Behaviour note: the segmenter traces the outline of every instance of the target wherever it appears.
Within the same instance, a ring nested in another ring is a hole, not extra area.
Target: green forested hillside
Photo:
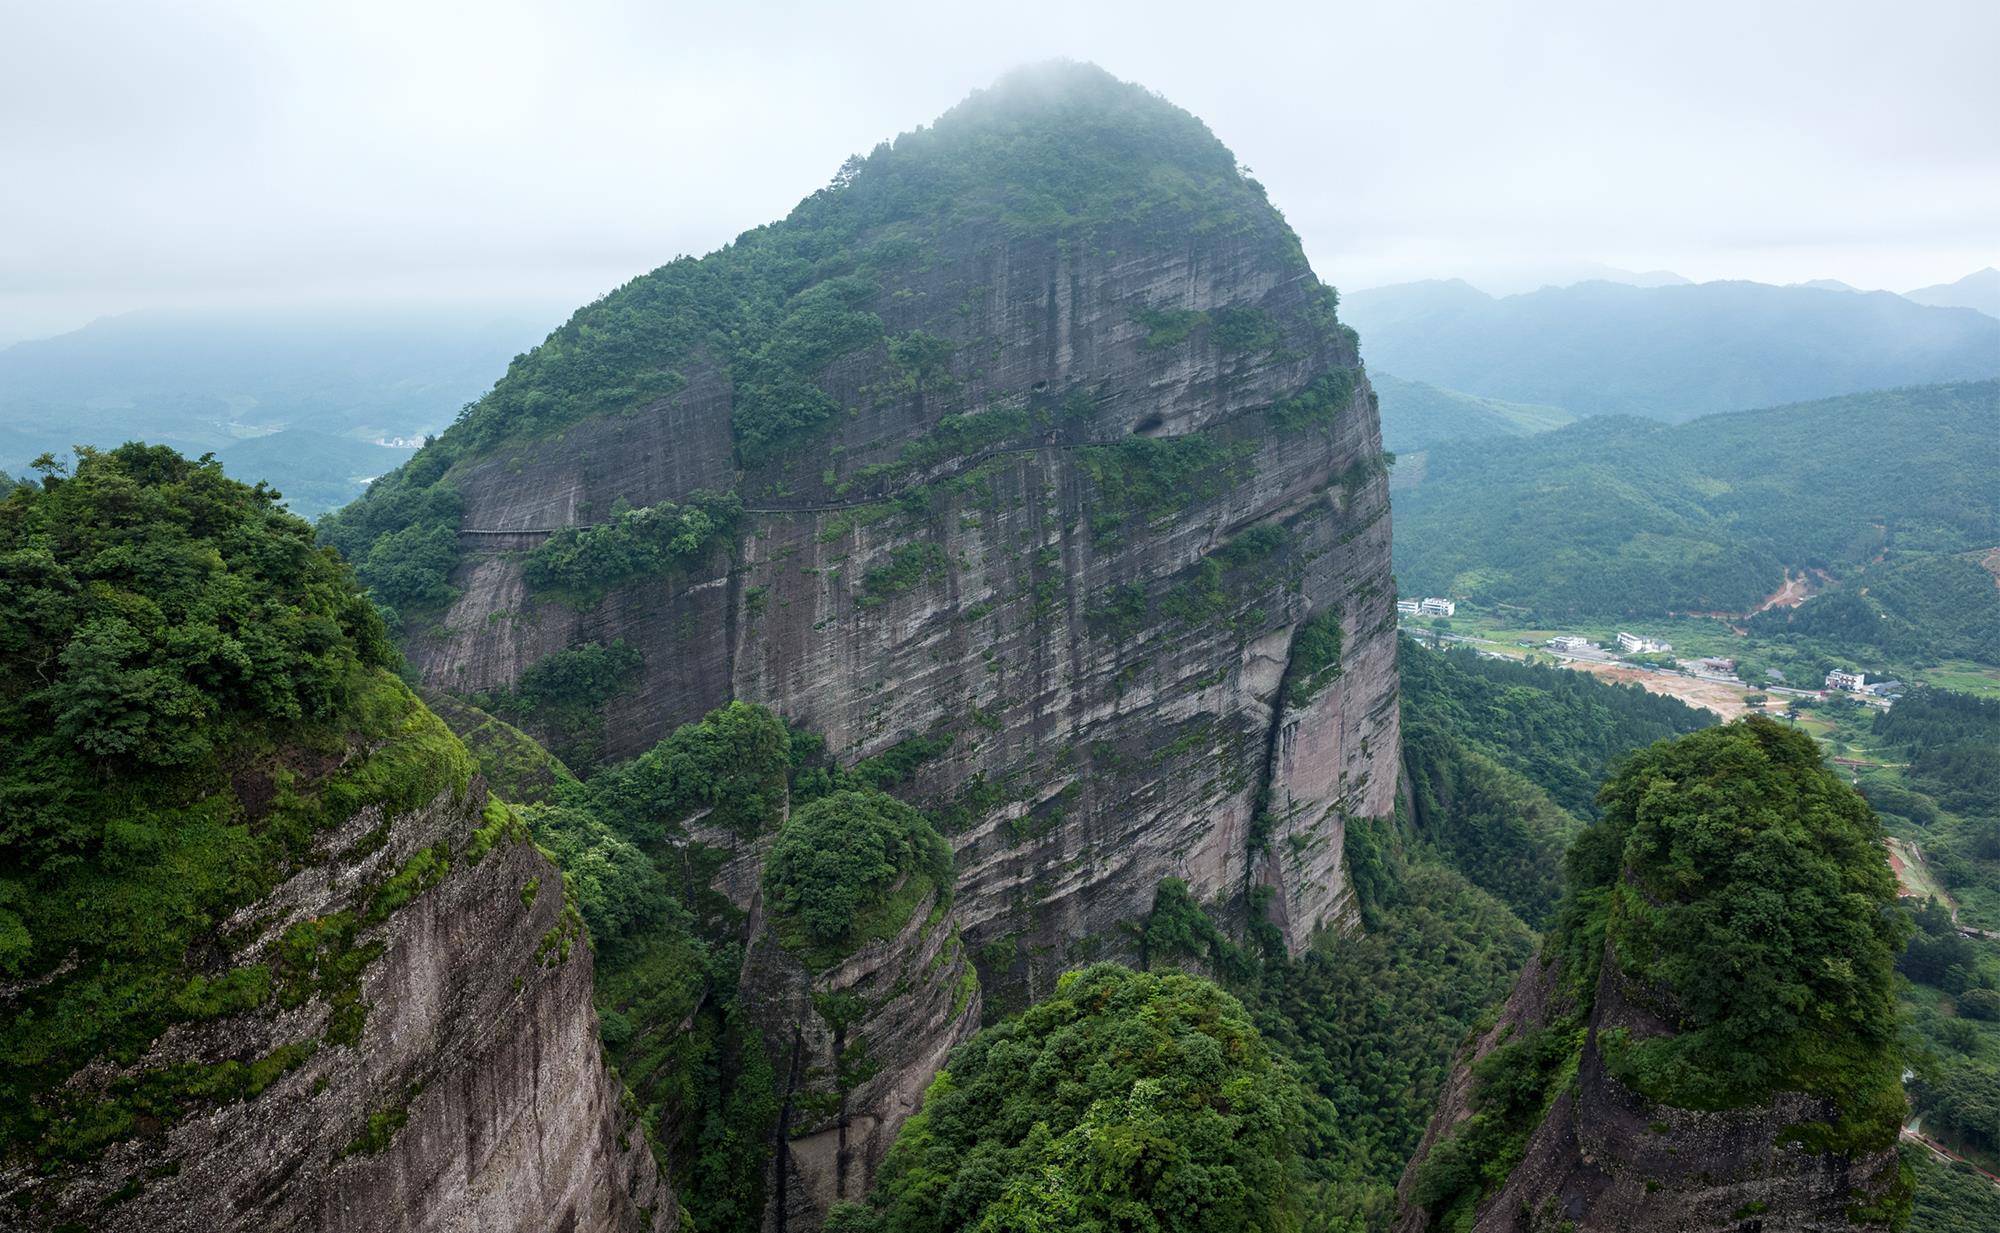
[[[1517,403],[1471,395],[1417,381],[1409,381],[1378,370],[1370,372],[1370,383],[1377,396],[1384,447],[1395,454],[1421,450],[1446,441],[1532,434],[1573,422],[1578,416],[1561,408]]]
[[[1141,979],[1108,967],[1074,979],[1057,998],[991,1030],[933,1094],[935,1119],[912,1125],[868,1208],[843,1210],[834,1228],[903,1230],[962,1226],[974,1212],[1109,1203],[1119,1187],[1094,1153],[1103,1136],[1161,1132],[1174,1146],[1146,1158],[1190,1187],[1196,1177],[1237,1177],[1243,1194],[1223,1205],[1176,1199],[1186,1228],[1231,1227],[1246,1210],[1285,1210],[1311,1231],[1386,1230],[1397,1176],[1417,1142],[1459,1040],[1506,989],[1531,950],[1534,935],[1514,912],[1545,913],[1563,841],[1584,824],[1595,779],[1629,749],[1708,721],[1679,703],[1577,675],[1404,647],[1406,725],[1426,733],[1412,746],[1413,772],[1423,778],[1417,819],[1350,825],[1347,854],[1367,927],[1292,960],[1262,924],[1235,940],[1175,882],[1163,884],[1150,917],[1136,924],[1138,966],[1160,974],[1191,967],[1219,981],[1231,998],[1198,981]],[[932,824],[889,797],[937,746],[919,739],[848,768],[830,760],[820,742],[760,708],[736,703],[679,730],[650,752],[576,782],[516,731],[469,706],[451,709],[488,776],[548,801],[521,811],[562,865],[597,949],[598,1001],[605,1040],[701,1230],[751,1229],[763,1208],[763,1161],[780,1102],[736,991],[742,960],[735,910],[705,886],[714,852],[675,841],[682,818],[706,809],[705,824],[747,836],[768,831],[791,806],[765,894],[798,919],[796,947],[851,946],[897,890],[941,874]],[[1133,1090],[1141,1078],[1197,1098],[1209,1079],[1186,1068],[1218,1030],[1282,1069],[1252,1063],[1235,1079],[1268,1103],[1268,1117],[1187,1104],[1130,1106],[1115,1117],[1074,1101],[1073,1080],[1099,1095]],[[1160,1052],[1124,1070],[1063,1072],[1079,1041],[1156,1041]],[[1024,1051],[1036,1056],[1058,1096],[1047,1100],[999,1077],[1019,1073]],[[1546,826],[1525,826],[1515,804],[1533,800]]]
[[[1883,624],[1862,636],[1901,644],[1914,626],[1931,654],[1992,657],[2000,618],[1990,574],[1982,580],[1975,553],[2000,544],[2000,380],[1879,392],[1705,419],[1673,428],[1632,420],[1589,420],[1531,438],[1439,446],[1429,452],[1422,482],[1397,498],[1396,561],[1406,593],[1445,594],[1516,606],[1544,619],[1689,611],[1747,612],[1780,586],[1786,570],[1818,569],[1843,582]],[[1816,599],[1790,619],[1811,622],[1832,609]]]
[[[303,428],[289,428],[222,447],[214,453],[229,475],[247,482],[265,481],[282,492],[287,509],[311,519],[346,504],[364,491],[367,483],[407,461],[416,452],[413,448],[389,447]]]
[[[1579,416],[1631,415],[1675,423],[1710,414],[1907,385],[2000,377],[2000,321],[1966,308],[1928,307],[1886,292],[1858,293],[1733,281],[1653,287],[1591,281],[1494,299],[1460,283],[1408,284],[1353,293],[1346,314],[1364,339],[1363,356],[1372,368],[1479,396],[1560,407]]]
[[[1561,892],[1561,857],[1570,840],[1597,812],[1595,793],[1611,766],[1634,749],[1714,723],[1712,714],[1633,686],[1611,684],[1584,673],[1481,657],[1469,650],[1430,652],[1405,639],[1400,650],[1405,768],[1417,832],[1445,861],[1534,926],[1544,925]]]
[[[1548,1024],[1510,1039],[1476,1065],[1472,1114],[1431,1151],[1416,1174],[1416,1198],[1445,1228],[1456,1228],[1507,1179],[1555,1091],[1573,1074],[1592,1012],[1600,962],[1617,962],[1632,979],[1626,987],[1669,1007],[1677,1032],[1640,1038],[1616,1021],[1600,1025],[1595,1040],[1612,1075],[1653,1101],[1685,1109],[1726,1109],[1759,1104],[1778,1091],[1806,1091],[1833,1102],[1838,1117],[1812,1129],[1823,1150],[1875,1150],[1895,1144],[1904,1109],[1892,965],[1907,929],[1892,910],[1895,883],[1882,851],[1881,828],[1866,804],[1824,766],[1812,738],[1755,716],[1651,746],[1624,762],[1600,794],[1604,817],[1579,836],[1566,855],[1566,896],[1543,953],[1560,958],[1565,1009]]]

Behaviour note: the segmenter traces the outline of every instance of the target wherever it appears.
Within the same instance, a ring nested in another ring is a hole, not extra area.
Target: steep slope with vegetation
[[[1596,817],[1595,792],[1611,768],[1632,750],[1709,725],[1714,717],[1670,698],[1557,668],[1484,658],[1469,650],[1429,652],[1406,640],[1401,650],[1405,778],[1412,821],[1423,840],[1472,882],[1507,903],[1521,918],[1538,927],[1546,923],[1560,895],[1562,854],[1586,822]]]
[[[544,1221],[593,1230],[670,1228],[675,1208],[646,1155],[630,1146],[616,1083],[602,1064],[589,1003],[591,968],[555,871],[508,808],[490,801],[463,747],[388,669],[393,652],[348,569],[269,496],[161,447],[129,445],[108,453],[81,451],[74,468],[0,500],[0,729],[14,754],[0,779],[0,1060],[0,1194],[27,1226],[116,1229],[544,1227]]]
[[[1759,629],[2000,663],[2000,593],[1976,556],[2000,543],[2000,509],[1990,477],[2000,472],[2000,381],[1879,392],[1714,418],[1669,428],[1628,420],[1591,420],[1522,440],[1439,446],[1427,455],[1422,482],[1398,497],[1397,572],[1408,593],[1447,594],[1514,606],[1539,618],[1701,611],[1748,612],[1782,585],[1788,572],[1823,571],[1844,585],[1790,613],[1768,613]]]
[[[1648,287],[1591,281],[1495,299],[1459,282],[1411,284],[1355,293],[1349,316],[1366,338],[1369,364],[1398,375],[1479,396],[1560,407],[1578,416],[1629,415],[1678,423],[1698,416],[1907,385],[2000,377],[2000,321],[1965,308],[1926,307],[1887,292],[1859,293],[1733,281]]]
[[[1241,1005],[1208,981],[1176,973],[1153,975],[1102,964],[1064,975],[1052,995],[959,1050],[897,1142],[869,1207],[838,1208],[829,1229],[915,1233],[977,1228],[1149,1229],[1199,1231],[1282,1229],[1295,1223],[1298,1150],[1305,1132],[1298,1079],[1267,1049]]]
[[[1548,853],[1520,839],[1516,818],[1461,796],[1435,802],[1423,820],[1350,826],[1346,839],[1366,932],[1329,938],[1294,957],[1267,923],[1238,941],[1175,880],[1164,882],[1137,933],[1139,967],[1157,973],[1201,972],[1237,998],[1303,1112],[1299,1133],[1269,1149],[1294,1165],[1249,1187],[1260,1203],[1284,1200],[1264,1213],[1272,1227],[1332,1231],[1387,1230],[1395,1214],[1395,1181],[1417,1145],[1449,1071],[1452,1052],[1499,999],[1533,951],[1533,936],[1507,906],[1465,880],[1488,872],[1497,850],[1531,859]],[[933,1092],[945,1095],[942,1133],[922,1118],[910,1124],[865,1211],[837,1211],[834,1226],[861,1229],[973,1227],[982,1219],[1061,1210],[1073,1226],[1115,1193],[1157,1228],[1202,1227],[1204,1206],[1150,1180],[1162,1169],[1184,1180],[1193,1166],[1231,1177],[1235,1155],[1192,1133],[1137,1140],[1157,1167],[1081,1172],[1077,1145],[1122,1143],[1134,1130],[1087,1134],[1132,1110],[1155,1109],[1146,1127],[1178,1126],[1174,1105],[1161,1112],[1142,1067],[1095,1068],[1095,1048],[1039,1053],[1034,1082],[1057,1085],[1053,1104],[1024,1089],[1011,1094],[991,1059],[1003,1054],[1017,1075],[1027,1064],[1014,1049],[1015,1032],[1046,1028],[1033,1009],[954,1057]],[[1509,749],[1527,725],[1559,725],[1572,708],[1572,740],[1555,742],[1561,753],[1525,764],[1555,791],[1659,732],[1682,731],[1707,722],[1698,712],[1593,680],[1433,653],[1403,647],[1405,724],[1449,723],[1454,757]],[[1511,791],[1547,798],[1541,783],[1496,762],[1490,772]],[[1106,1010],[1121,1039],[1147,1039],[1142,1022]],[[1042,1139],[1023,1121],[1062,1108]],[[1485,836],[1484,848],[1442,842],[1437,833]],[[1112,973],[1094,983],[1129,991],[1133,977]],[[1104,1005],[1154,1005],[1121,992]],[[1071,1145],[1058,1159],[1044,1149],[1052,1139]],[[1082,1117],[1069,1101],[1088,1095]]]
[[[1822,765],[1811,739],[1758,716],[1651,747],[1628,761],[1602,791],[1603,818],[1580,837],[1567,856],[1568,891],[1557,924],[1496,1025],[1470,1048],[1404,1182],[1402,1230],[1512,1230],[1520,1219],[1595,1229],[1730,1229],[1764,1212],[1787,1228],[1892,1226],[1908,1214],[1909,1186],[1893,1152],[1904,1106],[1891,966],[1904,937],[1878,823],[1864,801]]]
[[[1423,450],[1444,442],[1527,435],[1572,423],[1579,416],[1560,408],[1517,403],[1471,395],[1417,381],[1406,380],[1376,370],[1369,375],[1378,400],[1385,449],[1400,454]]]
[[[1242,907],[1258,887],[1292,948],[1355,919],[1340,861],[1345,822],[1392,811],[1397,743],[1386,480],[1378,428],[1355,342],[1282,218],[1203,124],[1156,96],[1085,65],[1057,64],[1017,73],[923,128],[856,159],[788,216],[704,258],[677,260],[581,310],[435,442],[322,528],[388,612],[425,687],[454,693],[545,741],[578,774],[631,756],[734,699],[760,702],[821,737],[847,765],[898,748],[922,748],[905,793],[939,820],[958,856],[957,908],[988,993],[1017,1006],[1079,961],[1120,952],[1163,876],[1185,876],[1200,900]]]

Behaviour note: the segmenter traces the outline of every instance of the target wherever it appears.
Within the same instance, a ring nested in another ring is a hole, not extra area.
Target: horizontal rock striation
[[[278,1057],[292,1061],[259,1093],[109,1146],[87,1171],[5,1176],[0,1227],[211,1233],[218,1230],[305,1231],[547,1230],[663,1233],[677,1226],[678,1210],[600,1052],[591,995],[591,957],[556,871],[517,825],[491,827],[479,838],[485,789],[476,779],[469,794],[446,793],[426,807],[389,819],[372,806],[321,837],[312,863],[224,925],[238,963],[275,963],[304,927],[355,917],[361,922],[343,953],[358,961],[358,1002],[325,983],[283,1010],[232,1015],[173,1027],[130,1069],[103,1062],[73,1082],[107,1087],[125,1073]],[[422,869],[418,894],[377,921],[366,905],[386,878]],[[357,1005],[365,1015],[351,1040],[338,1025]],[[336,957],[326,949],[319,978]]]
[[[530,591],[517,553],[473,550],[454,579],[463,591],[443,623],[409,648],[428,685],[466,692],[510,687],[531,664],[564,647],[622,642],[644,654],[639,678],[604,707],[605,753],[627,756],[731,697],[767,703],[858,758],[915,735],[954,733],[950,753],[919,771],[915,793],[957,819],[963,925],[991,980],[1020,994],[1047,987],[1063,967],[1120,948],[1117,925],[1145,914],[1159,879],[1176,875],[1211,902],[1267,885],[1292,946],[1352,916],[1340,857],[1343,819],[1391,812],[1397,723],[1387,495],[1376,416],[1350,333],[1335,324],[1280,219],[1268,210],[1248,232],[1165,243],[1144,231],[1102,233],[1087,247],[963,230],[940,238],[938,257],[884,282],[872,303],[890,335],[918,329],[952,342],[950,376],[921,386],[902,377],[881,345],[836,360],[822,380],[847,412],[810,458],[737,471],[728,448],[728,384],[715,366],[699,366],[679,392],[628,416],[600,417],[460,464],[461,526],[480,530],[592,524],[614,508],[681,500],[696,490],[739,490],[749,511],[737,548],[681,575],[634,580],[588,605]],[[1313,614],[1338,613],[1345,663],[1337,681],[1296,706],[1281,699],[1294,633]],[[1169,311],[1208,319],[1236,309],[1271,327],[1269,345],[1235,350],[1206,324],[1162,344],[1146,316]],[[1258,802],[1274,795],[1284,820],[1259,835]],[[1287,404],[1318,391],[1325,404],[1306,414]]]

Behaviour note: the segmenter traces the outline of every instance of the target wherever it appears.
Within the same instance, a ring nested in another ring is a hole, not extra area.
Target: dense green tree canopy
[[[1443,738],[1469,746],[1544,788],[1562,807],[1583,818],[1595,816],[1597,792],[1610,768],[1631,750],[1714,723],[1713,714],[1633,685],[1614,684],[1588,674],[1540,664],[1485,658],[1466,648],[1433,653],[1405,638],[1399,653],[1403,703],[1408,719],[1437,728]]]
[[[1838,611],[1824,598],[1762,618],[1765,632],[1832,635],[1882,649],[1993,657],[2000,654],[2000,596],[1967,553],[2000,543],[2000,509],[1990,477],[2000,470],[2000,380],[1854,394],[1820,402],[1712,416],[1674,427],[1627,419],[1596,418],[1530,437],[1449,444],[1429,451],[1415,486],[1397,494],[1396,567],[1408,594],[1446,594],[1515,606],[1547,619],[1712,610],[1746,613],[1781,584],[1784,570],[1822,569],[1869,592]]]
[[[1756,1101],[1781,1088],[1801,1088],[1837,1098],[1849,1113],[1875,1114],[1886,1069],[1892,1120],[1900,1106],[1894,1060],[1897,1022],[1891,972],[1904,935],[1880,825],[1863,799],[1824,766],[1809,735],[1756,716],[1642,750],[1604,786],[1604,820],[1577,843],[1572,860],[1574,893],[1606,902],[1605,926],[1618,963],[1628,975],[1662,993],[1678,1035],[1634,1042],[1614,1066],[1650,1094],[1676,1104],[1713,1108]]]
[[[1291,1071],[1271,1055],[1238,1001],[1205,980],[1179,974],[1147,974],[1103,964],[1063,975],[1053,996],[957,1050],[895,1143],[869,1208],[838,1208],[830,1227],[885,1233],[1024,1230],[1245,1233],[1296,1228],[1296,1145],[1302,1132],[1301,1094]]]
[[[684,725],[641,756],[599,773],[588,782],[579,799],[601,818],[640,843],[653,843],[673,832],[693,814],[706,808],[708,822],[755,836],[779,817],[785,803],[792,741],[783,721],[765,708],[735,701],[710,713],[699,722]]]
[[[805,803],[785,821],[766,860],[764,882],[766,901],[779,923],[781,936],[793,932],[816,952],[832,947],[842,952],[901,926],[919,901],[935,889],[943,899],[951,897],[952,850],[927,819],[915,809],[875,789],[842,789]]]
[[[108,787],[170,777],[194,784],[247,728],[320,721],[336,716],[351,702],[358,670],[387,664],[392,656],[377,619],[356,594],[346,568],[313,542],[309,526],[282,511],[268,491],[228,480],[216,463],[190,461],[165,448],[131,444],[109,452],[80,451],[74,474],[16,488],[0,503],[0,737],[13,755],[0,786],[0,850],[29,866],[67,860],[95,849],[112,817],[99,808]]]
[[[304,1044],[247,1062],[143,1071],[108,1093],[64,1080],[98,1056],[133,1064],[169,1024],[302,1000],[300,966],[312,969],[313,993],[334,1004],[326,1038],[351,1043],[368,1009],[359,997],[354,912],[310,923],[269,961],[229,968],[218,925],[271,888],[308,856],[315,835],[372,804],[397,813],[467,788],[473,768],[463,749],[385,668],[392,656],[377,618],[337,556],[314,545],[309,526],[279,509],[271,492],[227,480],[217,465],[134,443],[106,453],[80,451],[73,475],[56,470],[0,499],[0,737],[11,753],[0,772],[0,973],[8,982],[0,1015],[0,1145],[82,1160],[146,1125],[160,1126],[205,1102],[249,1096],[303,1057]],[[408,898],[414,879],[379,887],[367,911],[386,914]]]

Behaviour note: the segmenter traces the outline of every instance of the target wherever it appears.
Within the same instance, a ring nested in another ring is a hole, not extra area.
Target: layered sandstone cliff
[[[407,644],[428,686],[463,693],[507,689],[550,653],[589,644],[636,647],[644,665],[603,710],[604,755],[626,757],[730,698],[762,702],[818,733],[850,760],[914,736],[953,735],[950,752],[920,769],[910,794],[955,819],[964,933],[1001,1005],[1015,1005],[1080,960],[1122,952],[1120,925],[1144,915],[1161,878],[1182,877],[1204,901],[1239,903],[1263,887],[1292,947],[1353,918],[1341,857],[1344,819],[1390,813],[1398,742],[1387,490],[1376,414],[1355,346],[1281,219],[1262,199],[1229,227],[1169,231],[1111,222],[1078,237],[974,224],[939,229],[922,260],[875,270],[866,303],[887,336],[944,340],[950,360],[916,379],[883,342],[838,357],[818,377],[841,411],[820,440],[786,458],[738,466],[729,368],[704,354],[681,364],[679,390],[636,409],[475,452],[453,466],[463,550],[451,609]],[[681,574],[634,579],[587,603],[531,589],[522,558],[552,528],[600,524],[617,509],[683,501],[697,491],[740,493],[747,511],[733,545]],[[1296,634],[1311,619],[1338,622],[1338,664],[1313,666],[1316,689],[1286,689]]]
[[[1343,856],[1348,820],[1392,813],[1399,740],[1386,462],[1356,339],[1262,190],[1194,117],[1092,68],[1062,64],[1026,73],[851,165],[787,218],[703,259],[674,262],[582,310],[448,434],[326,532],[403,611],[402,645],[428,690],[479,700],[553,745],[579,774],[638,755],[728,702],[757,702],[818,737],[847,766],[890,758],[894,794],[923,808],[956,851],[953,894],[839,965],[815,970],[768,934],[756,899],[776,819],[723,835],[698,816],[645,818],[632,837],[706,884],[684,887],[716,944],[744,946],[741,997],[784,1100],[764,1196],[767,1226],[812,1227],[831,1200],[859,1195],[947,1051],[978,1023],[1047,992],[1064,969],[1130,954],[1162,881],[1174,877],[1227,922],[1268,917],[1294,950],[1357,919]],[[430,585],[395,567],[415,548],[454,563]]]
[[[210,1107],[110,1144],[82,1168],[13,1171],[1,1178],[0,1227],[207,1232],[226,1230],[569,1230],[620,1233],[675,1229],[679,1212],[601,1054],[591,999],[591,956],[555,869],[505,811],[481,812],[486,790],[479,780],[393,817],[372,805],[317,838],[310,863],[226,922],[210,963],[227,963],[277,973],[274,997],[253,1010],[176,1025],[127,1066],[105,1059],[72,1080],[72,1088],[118,1093],[149,1076],[207,1074],[221,1087],[231,1065],[250,1067],[250,1084]]]
[[[1608,957],[1602,965],[1575,1075],[1558,1090],[1503,1185],[1478,1204],[1469,1224],[1451,1226],[1481,1233],[1837,1233],[1889,1229],[1902,1183],[1893,1142],[1860,1150],[1825,1150],[1812,1142],[1841,1116],[1832,1102],[1797,1092],[1781,1092],[1759,1106],[1715,1111],[1686,1110],[1648,1100],[1609,1073],[1602,1041],[1616,1029],[1642,1037],[1670,1034],[1673,1029],[1629,990],[1628,981]],[[1524,971],[1495,1024],[1467,1046],[1448,1079],[1440,1104],[1400,1184],[1397,1233],[1429,1233],[1444,1214],[1426,1210],[1419,1201],[1424,1164],[1476,1113],[1474,1066],[1503,1045],[1555,1026],[1572,1009],[1559,963],[1539,958]]]

